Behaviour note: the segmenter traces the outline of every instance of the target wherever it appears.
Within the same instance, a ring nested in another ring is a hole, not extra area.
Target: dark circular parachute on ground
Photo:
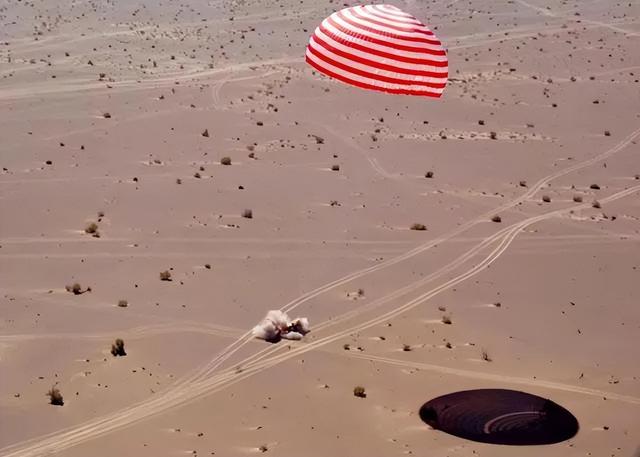
[[[556,443],[569,439],[578,432],[579,426],[577,419],[566,409],[550,400],[523,392],[501,389],[479,389],[452,393],[430,400],[422,406],[419,413],[422,420],[433,428],[462,438],[485,443],[509,445],[540,445]]]

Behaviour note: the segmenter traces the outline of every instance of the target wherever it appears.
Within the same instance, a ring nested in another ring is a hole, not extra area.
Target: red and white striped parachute
[[[367,5],[347,8],[334,13],[323,21],[311,37],[306,50],[306,61],[317,70],[326,75],[358,87],[392,93],[421,96],[440,97],[446,85],[448,73],[448,62],[446,52],[433,32],[414,17],[391,5]]]

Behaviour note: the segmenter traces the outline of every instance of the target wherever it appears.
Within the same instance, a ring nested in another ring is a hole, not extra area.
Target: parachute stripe
[[[306,60],[308,64],[324,74],[333,78],[354,86],[365,89],[375,90],[395,94],[433,97],[437,98],[441,96],[441,91],[430,89],[411,89],[412,86],[390,85],[382,85],[371,82],[367,82],[366,78],[349,77],[342,73],[336,72],[324,65],[317,63],[307,50]]]
[[[332,54],[348,61],[344,63],[352,62],[366,66],[370,68],[405,74],[405,75],[420,76],[432,78],[446,79],[448,75],[447,71],[437,71],[425,70],[425,66],[419,66],[413,65],[404,67],[388,64],[383,61],[375,61],[362,56],[363,53],[354,54],[347,51],[350,48],[331,43],[321,34],[316,31],[316,35],[312,38],[311,48],[316,49],[321,47]]]
[[[425,28],[415,27],[407,27],[398,22],[387,20],[377,16],[363,7],[359,7],[352,10],[354,14],[367,21],[375,26],[387,28],[397,32],[413,34],[421,34],[429,36],[433,36],[433,32]]]
[[[337,47],[345,51],[353,53],[365,58],[390,61],[386,63],[397,65],[399,67],[418,69],[424,69],[424,66],[441,67],[447,67],[446,56],[434,56],[429,53],[424,53],[423,56],[428,58],[415,58],[410,56],[417,54],[411,54],[404,52],[401,54],[388,52],[388,48],[386,49],[374,44],[373,45],[363,41],[352,39],[346,39],[321,25],[316,31],[314,35],[316,37],[320,36],[325,41],[324,37],[328,37],[333,43]]]
[[[326,18],[316,29],[310,39],[306,51],[306,62],[318,71],[337,80],[362,88],[397,94],[440,97],[447,83],[448,73],[448,61],[446,53],[437,37],[415,18],[389,5],[369,5],[342,9]]]
[[[309,46],[308,49],[312,55],[333,67],[342,71],[380,82],[395,84],[403,84],[415,86],[421,86],[433,88],[444,88],[447,82],[438,82],[424,81],[416,78],[412,80],[405,79],[388,76],[380,72],[372,72],[360,69],[351,62],[351,65],[340,62],[324,54],[317,48],[313,46]]]
[[[334,29],[346,35],[378,45],[388,47],[387,51],[404,51],[422,54],[426,52],[435,55],[447,55],[440,46],[433,45],[413,46],[404,45],[400,40],[393,40],[389,39],[383,40],[369,34],[355,31],[346,27],[337,21],[340,19],[331,17],[324,20],[322,25],[326,28]]]
[[[351,11],[351,9],[346,9],[337,13],[337,15],[355,29],[369,32],[384,37],[388,37],[410,42],[419,42],[440,45],[439,41],[435,39],[429,39],[422,36],[417,36],[414,34],[406,35],[402,35],[389,29],[385,29],[377,26],[371,27],[369,23],[363,20]]]

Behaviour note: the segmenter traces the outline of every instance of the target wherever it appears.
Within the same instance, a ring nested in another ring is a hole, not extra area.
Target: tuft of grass
[[[63,397],[59,389],[54,386],[50,387],[52,388],[45,394],[49,397],[50,404],[52,405],[59,406],[63,406],[64,402]]]
[[[353,392],[354,396],[358,397],[359,398],[366,398],[367,395],[364,387],[360,386],[356,386],[355,388],[354,386]]]
[[[336,164],[335,164],[331,166],[331,170],[334,171],[339,171],[340,169],[340,165]]]
[[[499,223],[503,221],[499,215],[494,215],[491,219],[492,222]]]
[[[552,202],[551,201],[551,200],[550,196],[546,195],[543,195],[542,197],[542,201],[546,203]]]
[[[450,325],[452,324],[452,321],[450,316],[448,315],[443,315],[441,321],[442,319],[443,324]]]
[[[88,289],[83,290],[81,285],[77,282],[70,285],[65,286],[65,289],[69,292],[74,294],[75,295],[80,295],[86,292],[92,291],[90,287],[86,288]]]
[[[95,237],[99,237],[98,226],[95,222],[90,222],[85,228],[85,233],[90,234]]]
[[[481,352],[481,358],[483,361],[490,362],[492,361],[492,359],[489,355],[486,349],[482,349]]]
[[[433,178],[434,176],[434,172],[432,171],[427,171],[425,174],[425,178]]]
[[[171,275],[170,271],[166,270],[159,273],[160,280],[165,281],[172,281]]]
[[[124,342],[122,339],[118,338],[114,342],[111,347],[111,353],[114,357],[119,356],[125,356],[127,355],[124,347]]]
[[[419,231],[423,231],[427,230],[426,226],[423,224],[419,223],[415,223],[411,225],[410,229],[413,230]]]
[[[573,201],[577,203],[582,203],[583,201],[583,197],[579,195],[574,195],[573,197]]]
[[[232,164],[231,158],[227,156],[224,157],[220,159],[220,164],[223,165],[228,166]]]
[[[253,218],[253,214],[251,209],[245,209],[244,211],[243,209],[242,216],[244,218],[251,219]]]
[[[592,202],[592,207],[598,209],[602,208],[601,207],[601,205],[599,201],[596,200]]]
[[[123,308],[128,307],[128,301],[123,299],[121,299],[120,301],[119,299],[117,306]]]

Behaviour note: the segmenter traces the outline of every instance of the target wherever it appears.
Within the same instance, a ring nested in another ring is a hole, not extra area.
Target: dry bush
[[[159,273],[160,280],[165,281],[172,281],[171,275],[170,271],[166,270]]]
[[[111,353],[114,357],[117,356],[125,356],[127,355],[124,347],[124,342],[122,339],[118,338],[114,342],[111,347]]]
[[[251,209],[245,209],[244,211],[243,209],[242,216],[244,218],[251,219],[253,218],[253,214]]]
[[[227,156],[224,157],[220,159],[220,164],[223,165],[228,166],[232,164],[231,158]]]
[[[583,199],[583,197],[579,195],[574,195],[573,197],[573,201],[577,203],[582,203]]]
[[[487,362],[491,362],[492,360],[488,353],[486,349],[482,349],[481,352],[481,356],[482,360],[486,361]]]
[[[90,222],[85,228],[85,233],[90,234],[94,236],[99,236],[98,231],[98,225],[94,222]]]
[[[334,171],[338,171],[340,170],[340,166],[337,164],[335,164],[331,166],[331,170]]]
[[[121,299],[120,301],[119,299],[117,306],[123,308],[128,307],[128,301],[123,299]]]
[[[522,187],[527,187],[527,183],[526,180],[520,180],[519,182],[519,186]]]
[[[111,114],[109,112],[105,112],[104,114],[103,112],[103,116],[106,120],[107,119],[111,118]]]
[[[411,346],[407,344],[403,344],[403,351],[408,352],[412,350],[412,347]]]
[[[452,321],[450,316],[448,315],[444,315],[443,314],[442,319],[443,324],[450,325],[452,324]]]
[[[542,201],[546,203],[552,202],[551,201],[551,200],[550,196],[546,195],[543,195],[542,197]]]
[[[81,285],[77,282],[70,285],[65,286],[65,289],[69,292],[74,294],[75,295],[80,295],[86,292],[92,291],[90,287],[86,288],[88,289],[83,290]]]
[[[491,219],[492,222],[499,223],[503,221],[499,215],[494,215]]]
[[[425,174],[425,178],[433,178],[434,174],[434,172],[432,171],[427,171]]]
[[[208,137],[210,136],[208,130],[209,129],[205,129],[202,133],[201,135],[204,137]]]
[[[490,134],[490,139],[495,140],[497,140],[497,132],[491,131]]]
[[[360,386],[356,386],[355,388],[354,386],[353,392],[354,396],[361,398],[366,398],[367,395],[364,387]]]
[[[426,226],[423,224],[419,223],[415,223],[411,225],[410,229],[413,230],[419,231],[423,231],[427,230]]]
[[[594,183],[590,185],[590,189],[595,190],[600,190],[600,186],[599,185]]]
[[[51,405],[62,406],[64,405],[64,402],[63,397],[59,389],[54,386],[50,387],[52,388],[45,394],[49,397],[50,403]]]
[[[601,207],[601,205],[599,201],[595,200],[594,202],[593,200],[592,206],[593,208],[600,209]]]

